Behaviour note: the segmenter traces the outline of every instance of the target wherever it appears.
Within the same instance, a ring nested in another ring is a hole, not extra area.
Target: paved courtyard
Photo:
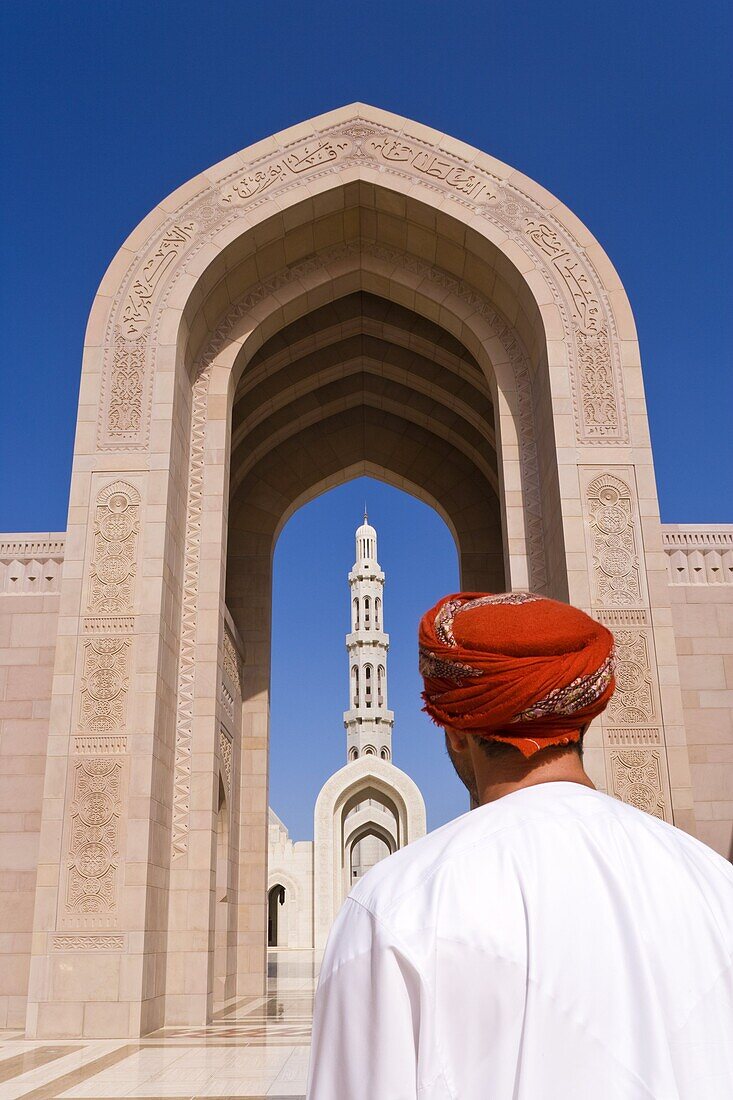
[[[213,1097],[255,1100],[305,1097],[313,1001],[317,967],[314,951],[270,951],[267,997],[235,1001],[222,1010],[210,1026],[203,1028],[165,1028],[141,1040],[53,1041],[27,1041],[17,1032],[0,1033],[0,1096],[5,1100],[50,1100],[54,1098],[93,1098],[132,1097],[152,1099]]]

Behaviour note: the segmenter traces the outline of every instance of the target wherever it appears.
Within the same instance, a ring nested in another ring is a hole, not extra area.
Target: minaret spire
[[[383,630],[383,598],[385,578],[377,559],[377,531],[369,523],[365,501],[364,522],[355,533],[355,563],[348,576],[351,599],[351,630],[345,639],[349,660],[350,707],[344,714],[344,722],[347,733],[347,760],[354,760],[364,755],[375,755],[384,760],[392,760],[391,736],[394,719],[393,712],[387,708],[387,655],[390,637]]]

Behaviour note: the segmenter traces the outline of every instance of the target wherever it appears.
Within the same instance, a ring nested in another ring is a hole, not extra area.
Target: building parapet
[[[0,594],[44,594],[58,592],[65,547],[65,533],[51,532],[36,533],[22,533],[0,534]]]
[[[662,524],[663,546],[667,556],[670,583],[676,585],[733,585],[733,524],[703,525],[681,524]]]

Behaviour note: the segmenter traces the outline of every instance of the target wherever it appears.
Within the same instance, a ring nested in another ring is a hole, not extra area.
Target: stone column
[[[163,1024],[163,965],[169,829],[168,785],[172,727],[171,698],[160,687],[171,682],[173,662],[163,589],[166,553],[166,524],[153,522],[155,500],[168,476],[129,468],[86,473],[85,466],[102,466],[105,460],[85,458],[82,410],[72,486],[54,674],[40,844],[27,1024],[29,1036],[134,1036]]]

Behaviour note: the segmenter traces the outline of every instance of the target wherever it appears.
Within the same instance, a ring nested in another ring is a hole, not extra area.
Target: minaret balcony
[[[345,726],[356,724],[383,724],[391,726],[394,724],[394,712],[385,707],[361,707],[349,709],[343,713],[343,718]]]
[[[348,581],[352,585],[360,581],[364,581],[368,580],[381,582],[383,585],[385,581],[385,574],[377,563],[362,562],[358,567],[352,568],[348,575]]]
[[[346,646],[350,651],[352,647],[365,646],[378,646],[384,649],[389,649],[389,634],[383,631],[375,629],[365,629],[361,628],[346,635]]]

